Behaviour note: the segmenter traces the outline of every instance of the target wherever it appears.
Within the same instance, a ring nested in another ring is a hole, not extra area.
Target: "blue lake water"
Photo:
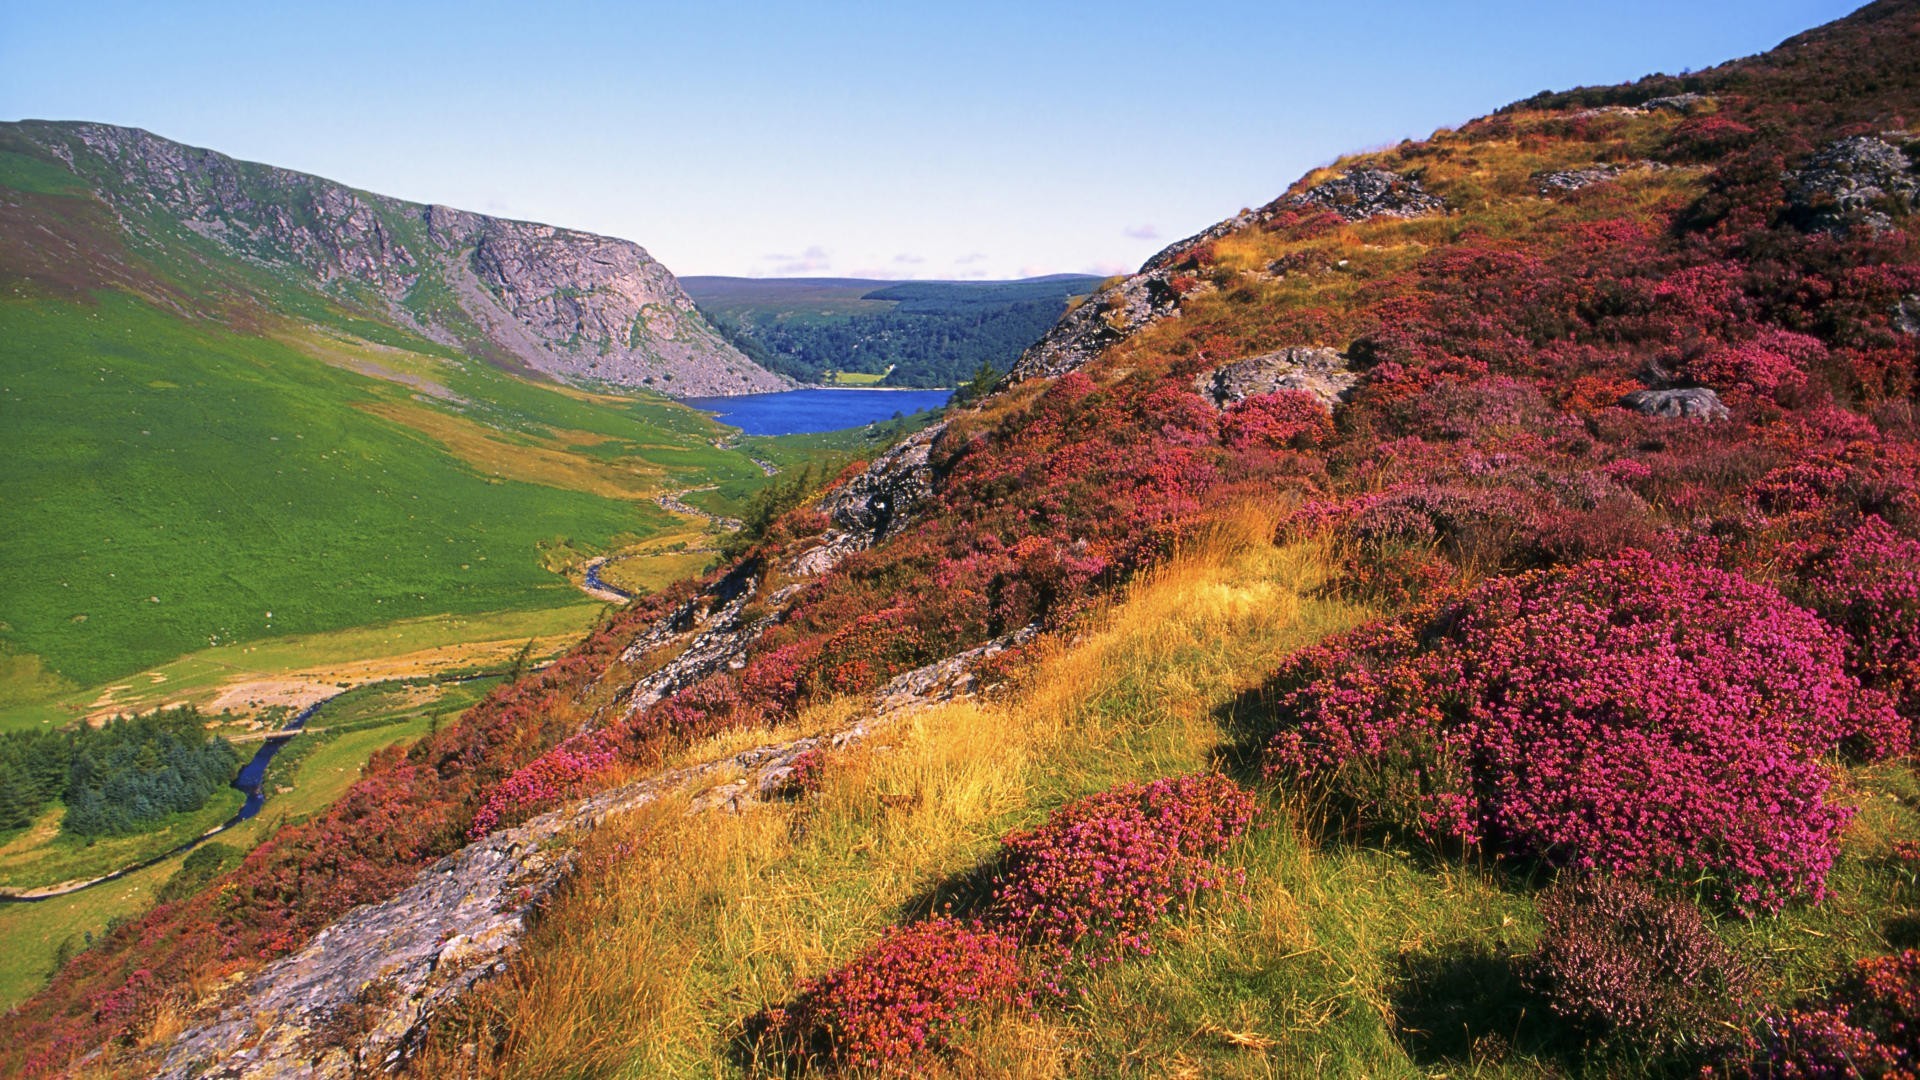
[[[805,389],[774,393],[685,400],[686,405],[715,414],[720,422],[741,428],[748,435],[779,435],[830,431],[889,420],[896,412],[908,414],[945,405],[952,391],[950,390]]]

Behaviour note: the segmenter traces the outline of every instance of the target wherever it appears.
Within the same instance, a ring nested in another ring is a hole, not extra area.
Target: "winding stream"
[[[300,711],[279,730],[267,738],[230,784],[247,796],[240,810],[227,821],[177,846],[96,878],[10,893],[0,893],[0,903],[29,903],[66,896],[94,886],[116,880],[188,851],[245,821],[257,816],[266,801],[264,784],[267,768],[272,759],[336,694],[308,706]]]

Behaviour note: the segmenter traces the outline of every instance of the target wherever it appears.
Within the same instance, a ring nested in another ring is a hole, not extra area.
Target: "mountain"
[[[27,249],[16,256],[18,273],[75,287],[132,283],[149,262],[158,278],[179,273],[191,287],[167,291],[172,302],[191,307],[223,293],[225,303],[252,302],[277,311],[322,302],[517,369],[576,383],[651,388],[682,397],[768,391],[786,385],[727,344],[701,316],[668,270],[630,241],[374,195],[319,178],[187,146],[135,129],[98,124],[27,121],[0,125],[0,152],[7,155],[10,175],[33,180],[9,201],[10,230]],[[134,254],[134,266],[120,265],[91,229],[100,228]],[[89,195],[102,209],[63,210],[49,196]]]
[[[0,499],[10,507],[0,563],[0,730],[70,721],[101,708],[105,686],[192,653],[223,668],[256,641],[447,616],[486,616],[465,624],[474,633],[500,613],[574,610],[573,629],[592,619],[589,602],[559,569],[693,524],[655,501],[675,491],[765,481],[745,450],[717,448],[718,426],[643,385],[684,393],[727,393],[785,385],[720,342],[665,269],[628,242],[391,200],[285,170],[247,164],[120,127],[35,122],[0,125],[0,373]]]
[[[899,282],[860,279],[688,277],[682,283],[705,315],[732,341],[769,368],[808,382],[834,377],[846,384],[909,387],[957,386],[973,378],[983,363],[1004,372],[1027,345],[1053,325],[1074,297],[1087,294],[1101,283],[1097,277],[1066,274],[1011,281]]]
[[[1697,73],[1537,97],[1422,139],[1345,158],[1163,253],[1072,309],[1019,359],[1004,385],[771,520],[739,560],[619,612],[569,655],[375,766],[327,813],[283,829],[238,868],[81,953],[1,1026],[0,1062],[31,1075],[110,1065],[153,1075],[346,1075],[375,1065],[427,1075],[1592,1075],[1898,1075],[1920,1060],[1910,1015],[1920,990],[1913,907],[1920,796],[1911,753],[1920,707],[1920,301],[1920,1],[1881,0],[1769,53]]]

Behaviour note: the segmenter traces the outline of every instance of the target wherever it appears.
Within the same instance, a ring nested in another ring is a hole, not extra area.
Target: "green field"
[[[388,684],[361,688],[343,695],[323,709],[325,731],[301,738],[277,755],[267,777],[268,802],[261,815],[220,835],[219,841],[246,852],[282,825],[305,819],[337,799],[354,782],[367,759],[380,748],[421,737],[435,726],[449,724],[497,683],[495,679],[437,687]],[[155,890],[177,871],[186,856],[180,855],[122,878],[63,897],[27,904],[0,904],[0,937],[11,947],[0,951],[0,1010],[22,1000],[45,982],[62,941],[77,949],[116,922],[138,917],[152,904]],[[166,847],[150,834],[125,840],[145,847],[117,865],[127,865]],[[239,803],[238,792],[225,792],[216,802],[224,809],[213,824],[231,815]]]
[[[403,375],[402,362],[431,367],[436,383],[467,403],[419,402],[408,384],[326,363],[291,344],[183,320],[126,296],[108,293],[91,306],[54,300],[0,301],[0,449],[10,466],[0,477],[0,500],[10,507],[8,537],[0,552],[0,638],[11,662],[0,666],[0,707],[44,699],[75,684],[89,687],[206,647],[425,616],[555,608],[579,602],[572,585],[541,567],[536,545],[560,538],[602,547],[679,524],[640,495],[690,481],[753,481],[761,472],[740,453],[714,449],[712,423],[674,404],[599,397],[539,387],[482,367],[416,355],[381,354],[381,372]]]

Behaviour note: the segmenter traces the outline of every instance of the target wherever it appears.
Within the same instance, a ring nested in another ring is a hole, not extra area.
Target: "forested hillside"
[[[969,381],[986,365],[1004,372],[1024,349],[1056,322],[1072,297],[1090,292],[1101,279],[1080,275],[1054,276],[1006,282],[889,282],[848,279],[755,279],[688,277],[681,282],[727,339],[765,366],[804,381],[817,382],[838,374],[848,384],[911,387],[952,387]]]

